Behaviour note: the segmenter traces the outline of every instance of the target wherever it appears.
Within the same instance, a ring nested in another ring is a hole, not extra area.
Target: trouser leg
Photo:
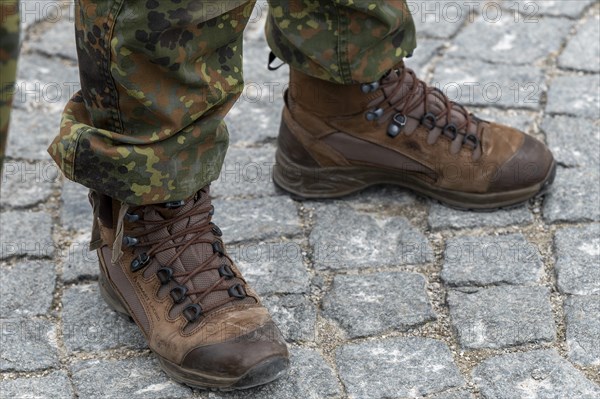
[[[253,0],[114,1],[78,0],[76,8],[75,28],[82,89],[67,104],[62,117],[60,132],[48,150],[66,177],[101,193],[130,204],[150,204],[184,199],[217,178],[228,146],[228,133],[223,118],[243,90],[242,63],[242,34],[254,4]]]
[[[339,0],[270,0],[270,9],[266,29],[267,40],[273,52],[292,67],[309,75],[336,83],[345,84],[375,81],[413,51],[416,46],[415,26],[407,6],[404,0],[373,0],[367,1]]]
[[[13,98],[19,50],[19,37],[20,23],[18,9],[18,1],[8,0],[1,0],[0,3],[0,172],[1,172],[6,150],[10,113]]]

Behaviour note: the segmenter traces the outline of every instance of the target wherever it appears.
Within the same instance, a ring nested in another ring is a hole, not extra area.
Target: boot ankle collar
[[[290,73],[289,96],[292,102],[309,112],[321,116],[334,116],[354,115],[365,112],[371,102],[382,96],[378,82],[368,83],[370,92],[364,93],[365,85],[360,83],[348,85],[337,84],[310,76],[290,67]]]

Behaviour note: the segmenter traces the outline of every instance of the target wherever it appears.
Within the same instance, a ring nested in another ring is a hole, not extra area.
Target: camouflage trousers
[[[189,0],[169,1],[79,0],[76,5],[75,29],[82,89],[68,102],[62,117],[60,131],[48,150],[67,178],[128,204],[149,204],[183,199],[218,178],[228,145],[228,132],[223,119],[243,90],[242,51],[242,33],[251,15],[255,0]],[[414,24],[404,0],[271,0],[265,34],[273,53],[292,67],[319,78],[341,84],[374,81],[412,52],[416,45]]]
[[[16,74],[17,62],[19,50],[19,24],[18,1],[14,0],[0,0],[0,171],[1,173],[6,148],[10,111],[12,104]]]

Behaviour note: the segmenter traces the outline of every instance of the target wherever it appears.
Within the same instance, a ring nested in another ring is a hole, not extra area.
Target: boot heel
[[[276,185],[285,191],[291,193],[294,199],[299,199],[338,198],[361,190],[372,184],[365,174],[358,168],[345,168],[331,167],[327,168],[313,167],[306,167],[294,162],[282,151],[279,148],[276,153],[276,163],[273,169],[273,180]]]
[[[103,273],[101,273],[98,281],[100,293],[102,297],[109,307],[113,310],[128,318],[130,320],[132,320],[131,316],[127,309],[123,305],[117,294],[106,279]]]

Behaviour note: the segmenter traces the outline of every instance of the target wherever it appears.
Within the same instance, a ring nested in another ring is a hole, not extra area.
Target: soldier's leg
[[[344,84],[375,81],[413,52],[416,46],[416,38],[415,27],[410,13],[404,0],[379,0],[363,1],[341,0],[270,0],[270,8],[266,28],[267,40],[273,52],[293,68],[309,75],[335,83]]]
[[[20,28],[19,24],[18,1],[8,0],[1,0],[0,3],[0,172],[1,172],[6,149],[8,130],[16,76],[17,62],[19,51],[19,32]]]
[[[459,104],[455,104],[440,91],[426,85],[401,60],[415,48],[415,29],[404,1],[298,0],[272,0],[267,29],[268,41],[274,53],[290,65],[290,86],[279,134],[274,179],[278,185],[295,195],[310,198],[330,198],[346,195],[374,184],[393,183],[454,206],[470,209],[495,209],[520,203],[545,192],[553,181],[556,164],[546,145],[512,128],[480,120]]]
[[[211,220],[213,212],[208,184],[217,177],[227,148],[228,136],[223,118],[242,90],[242,32],[252,12],[253,1],[158,1],[98,1],[80,0],[77,7],[76,33],[82,90],[66,106],[59,135],[49,148],[51,154],[68,177],[93,189],[90,194],[96,215],[92,241],[100,261],[100,292],[110,307],[134,319],[165,372],[178,382],[201,388],[242,389],[266,383],[282,375],[290,364],[285,341],[267,311],[226,252],[221,232]]]
[[[228,133],[223,118],[243,89],[242,66],[242,34],[255,2],[246,0],[165,1],[79,0],[76,9],[76,37],[82,90],[73,97],[64,110],[60,132],[49,148],[49,152],[67,177],[96,191],[130,204],[151,204],[184,199],[217,178],[228,144]]]

